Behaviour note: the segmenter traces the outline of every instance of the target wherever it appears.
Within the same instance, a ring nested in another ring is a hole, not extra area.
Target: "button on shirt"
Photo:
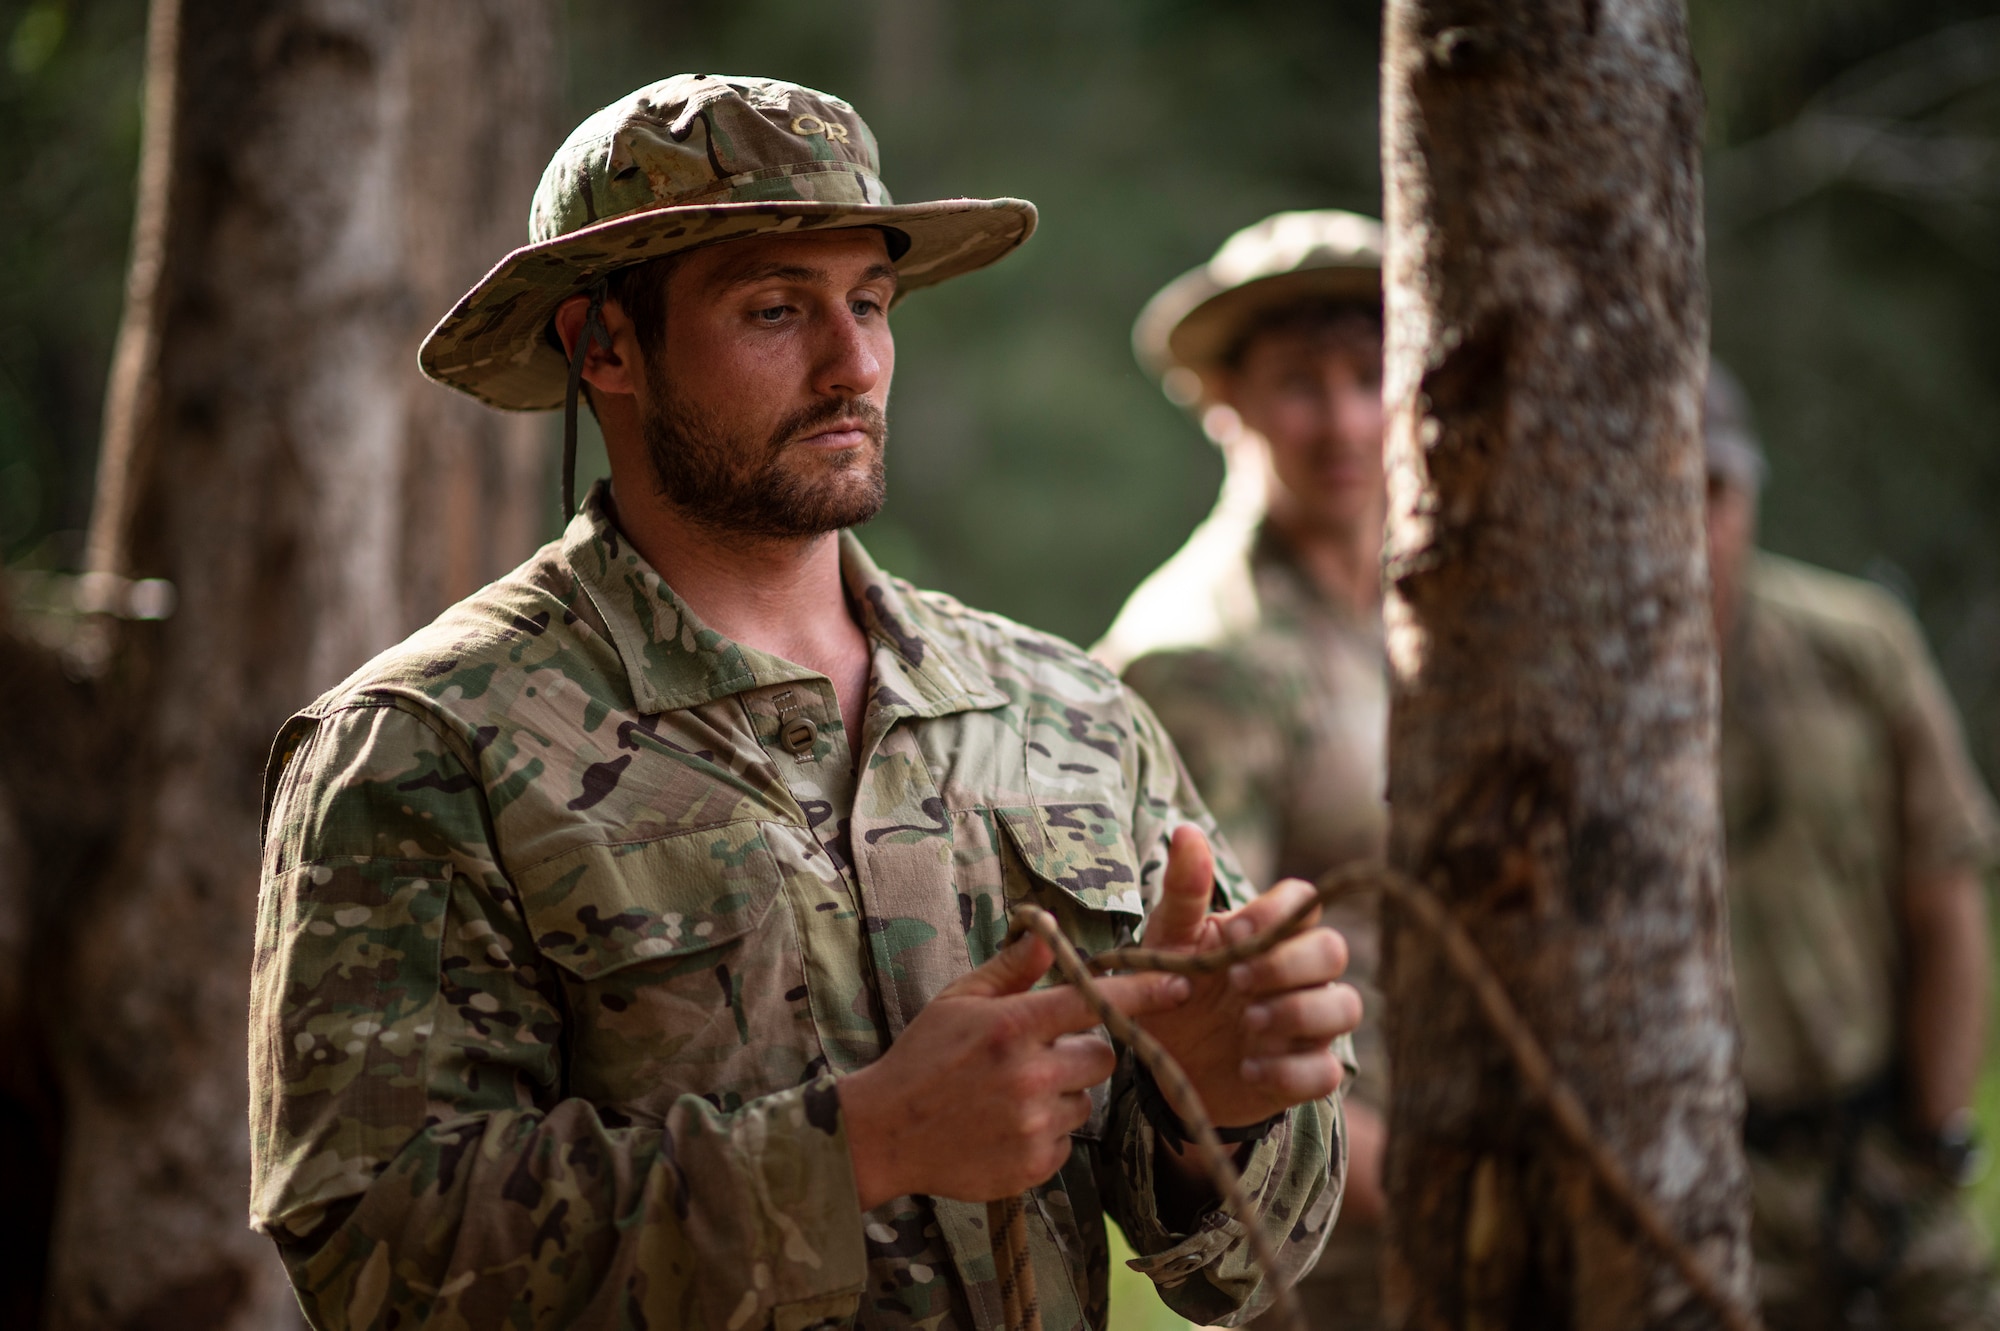
[[[1105,671],[1068,644],[887,578],[843,535],[842,577],[873,654],[858,762],[828,679],[706,629],[617,532],[601,485],[561,540],[364,669],[288,723],[272,756],[251,1030],[254,1224],[275,1236],[314,1325],[625,1327],[993,1327],[1001,1319],[984,1206],[911,1196],[860,1211],[839,1106],[838,1077],[877,1058],[935,994],[998,950],[1012,904],[1043,904],[1086,952],[1130,941],[1159,889],[1168,834],[1186,820],[1214,830],[1155,720]],[[1126,1054],[1060,1173],[1034,1192],[1028,1219],[1044,1319],[1051,1328],[1102,1326],[1106,1313],[1105,1214],[1117,1219],[1171,1306],[1198,1322],[1268,1303],[1239,1222],[1212,1213],[1190,1234],[1167,1230],[1152,1199],[1153,1132],[1137,1108]],[[1301,1105],[1248,1158],[1245,1179],[1290,1277],[1316,1256],[1338,1202],[1342,1149],[1336,1101]],[[1224,867],[1218,890],[1240,902],[1243,880]]]

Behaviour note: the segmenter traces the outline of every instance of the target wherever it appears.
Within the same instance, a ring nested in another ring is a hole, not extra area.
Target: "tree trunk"
[[[505,419],[420,380],[414,353],[423,333],[492,259],[524,240],[527,203],[553,139],[553,0],[498,0],[484,5],[329,5],[313,0],[156,0],[149,54],[148,122],[128,305],[113,372],[90,556],[99,573],[171,581],[178,608],[158,624],[95,618],[71,651],[72,665],[97,674],[95,720],[117,731],[117,760],[92,775],[115,791],[95,868],[52,883],[38,950],[57,959],[48,1018],[62,1106],[63,1147],[46,1312],[54,1328],[260,1328],[294,1324],[298,1315],[269,1241],[248,1231],[245,1021],[259,850],[259,787],[271,738],[284,717],[367,658],[530,551],[547,513],[545,426],[535,418]],[[101,577],[85,586],[93,605],[119,607],[128,583]]]
[[[1717,679],[1707,598],[1699,411],[1707,345],[1698,163],[1702,105],[1680,1],[1390,0],[1384,90],[1391,491],[1388,618],[1394,689],[1391,741],[1392,860],[1431,887],[1469,931],[1615,1158],[1732,1297],[1748,1301],[1747,1213],[1717,808]],[[1388,1176],[1394,1215],[1386,1290],[1397,1324],[1414,1329],[1711,1327],[1718,1321],[1552,1128],[1431,935],[1390,910],[1385,957],[1391,1060],[1396,1070]]]

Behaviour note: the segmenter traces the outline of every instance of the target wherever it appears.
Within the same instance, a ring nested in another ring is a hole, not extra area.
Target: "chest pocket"
[[[538,948],[550,959],[583,980],[595,980],[635,962],[688,957],[732,941],[759,927],[780,892],[780,877],[759,823],[743,823],[636,844],[586,846],[552,859],[519,875],[523,910]]]
[[[1054,913],[1066,937],[1086,956],[1132,942],[1144,918],[1145,905],[1140,883],[1142,864],[1122,820],[1103,804],[1054,804],[995,810],[996,821],[1004,830],[1002,931],[1007,910],[1026,901]],[[1101,1142],[1109,1115],[1108,1086],[1099,1086],[1091,1091],[1092,1115],[1073,1136]]]
[[[1145,903],[1141,887],[1141,863],[1123,821],[1108,805],[1092,803],[1042,805],[995,810],[997,820],[1004,829],[1014,858],[1007,864],[1006,907],[1028,900],[1057,914],[1071,940],[1087,954],[1129,941],[1144,917]]]
[[[540,954],[561,969],[570,997],[565,1039],[571,1091],[637,1120],[656,1118],[679,1094],[698,1094],[724,1109],[798,1081],[818,1049],[803,988],[803,963],[788,911],[773,909],[785,888],[765,824],[744,822],[637,844],[585,846],[516,875],[524,913]]]

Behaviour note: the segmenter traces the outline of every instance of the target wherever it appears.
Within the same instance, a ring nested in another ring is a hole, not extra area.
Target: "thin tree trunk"
[[[55,1328],[262,1328],[295,1324],[298,1315],[268,1241],[248,1231],[245,1017],[258,858],[259,785],[272,734],[289,711],[531,549],[547,510],[542,422],[501,419],[419,380],[414,352],[423,332],[492,258],[524,239],[527,202],[553,138],[553,0],[498,0],[484,5],[329,5],[310,0],[157,0],[149,59],[149,114],[133,278],[107,406],[107,439],[90,549],[99,572],[172,582],[179,606],[162,624],[95,622],[78,655],[123,716],[116,768],[100,775],[121,792],[98,870],[62,886],[43,947],[62,959],[53,1047],[66,1115],[47,1317]]]
[[[1733,1296],[1748,1299],[1745,1196],[1716,791],[1717,682],[1706,592],[1698,420],[1707,341],[1698,166],[1702,105],[1679,0],[1390,0],[1384,88],[1391,489],[1389,638],[1395,684],[1391,732],[1392,859],[1441,895],[1478,943],[1615,1157]],[[1391,911],[1385,968],[1394,1092],[1388,1173],[1394,1215],[1386,1294],[1401,1326],[1419,1329],[1712,1327],[1717,1322],[1549,1125],[1430,936]]]

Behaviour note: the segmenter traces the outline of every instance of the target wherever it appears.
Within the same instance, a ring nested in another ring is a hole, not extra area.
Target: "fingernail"
[[[1161,989],[1163,998],[1177,1002],[1186,1000],[1191,994],[1192,984],[1186,977],[1178,975],[1169,975],[1162,980]]]
[[[1252,974],[1251,967],[1243,962],[1231,967],[1228,974],[1230,983],[1234,989],[1242,990],[1250,987]]]
[[[1225,927],[1225,934],[1230,942],[1240,942],[1251,936],[1254,931],[1252,924],[1247,919],[1237,918],[1229,921]]]
[[[1261,1059],[1246,1059],[1241,1065],[1239,1071],[1242,1078],[1247,1082],[1261,1082],[1264,1078],[1264,1065]]]
[[[1247,1007],[1244,1012],[1244,1022],[1253,1031],[1258,1031],[1263,1029],[1269,1024],[1271,1017],[1270,1009],[1264,1005],[1258,1004]]]

